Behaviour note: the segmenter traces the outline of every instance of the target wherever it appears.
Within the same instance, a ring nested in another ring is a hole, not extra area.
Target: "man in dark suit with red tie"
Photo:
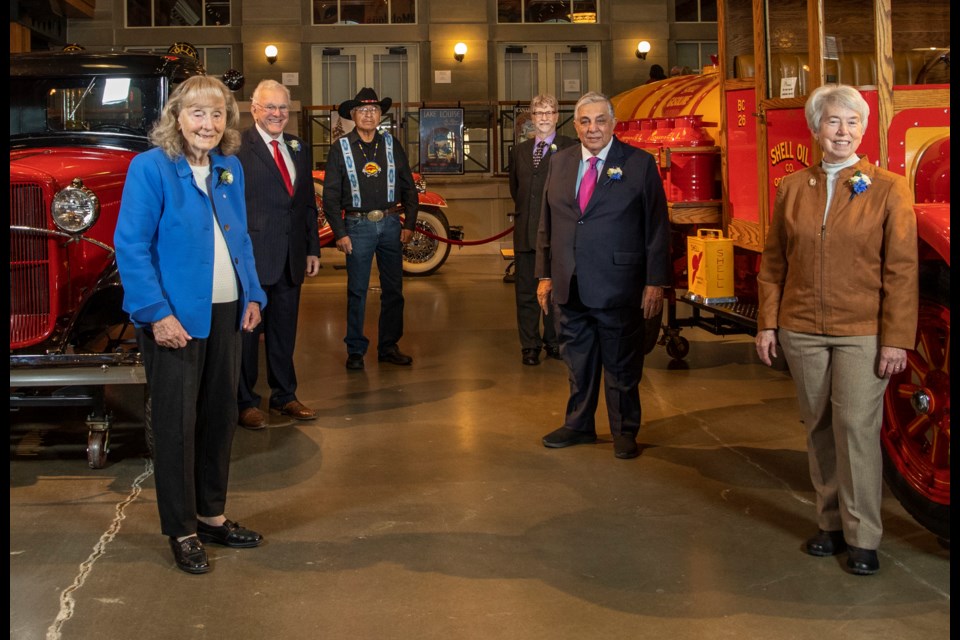
[[[639,453],[636,441],[641,419],[639,388],[643,368],[645,320],[657,316],[662,312],[663,288],[670,286],[669,225],[665,193],[652,155],[613,138],[615,119],[612,105],[607,97],[591,91],[580,98],[575,107],[575,125],[581,144],[558,152],[550,162],[538,235],[536,267],[538,300],[545,313],[556,313],[561,354],[569,369],[570,391],[563,425],[542,438],[545,447],[556,448],[596,442],[595,413],[598,403],[602,375],[607,411],[617,459],[635,458]]]
[[[517,310],[517,320],[523,365],[538,365],[540,349],[544,349],[549,358],[560,359],[554,320],[553,316],[544,316],[537,300],[537,280],[534,275],[536,243],[543,192],[550,158],[559,150],[577,143],[575,139],[557,133],[556,129],[559,118],[558,102],[552,94],[540,94],[531,99],[530,113],[534,128],[532,137],[515,145],[511,155],[509,183],[515,209],[513,240],[515,267],[515,294]]]
[[[316,276],[320,267],[317,213],[314,192],[310,151],[298,137],[283,132],[289,118],[290,94],[285,86],[273,80],[263,80],[252,94],[251,111],[255,125],[242,133],[242,147],[237,154],[244,170],[248,227],[261,286],[267,294],[268,303],[263,312],[261,325],[253,333],[244,333],[241,372],[238,395],[240,426],[254,430],[266,428],[268,418],[259,408],[261,399],[254,389],[258,377],[259,343],[263,333],[267,366],[267,378],[270,389],[269,407],[272,412],[301,420],[312,420],[317,412],[300,403],[296,396],[297,380],[293,362],[301,287],[305,275]]]

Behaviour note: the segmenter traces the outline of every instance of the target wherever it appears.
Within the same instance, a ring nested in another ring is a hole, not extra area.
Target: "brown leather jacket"
[[[758,281],[759,295],[758,330],[782,328],[797,332],[833,336],[879,335],[880,345],[910,349],[915,346],[919,298],[917,228],[911,192],[904,177],[876,167],[862,157],[858,163],[839,172],[825,227],[822,220],[826,202],[826,175],[819,164],[786,177],[778,190],[771,227],[766,239]],[[854,195],[850,180],[858,171],[872,182],[864,192]]]

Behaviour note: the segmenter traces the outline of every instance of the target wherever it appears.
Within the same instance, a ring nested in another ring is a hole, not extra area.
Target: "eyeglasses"
[[[551,110],[547,111],[533,111],[532,114],[535,117],[545,117],[552,116],[558,112],[555,110]]]
[[[355,109],[356,112],[362,114],[374,114],[380,111],[380,108],[375,106],[366,106],[364,107],[359,107]]]
[[[269,113],[271,112],[288,113],[289,111],[289,105],[264,105],[257,103],[258,107]]]

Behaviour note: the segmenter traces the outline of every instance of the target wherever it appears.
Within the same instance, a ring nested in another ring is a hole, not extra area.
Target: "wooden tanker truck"
[[[819,151],[804,120],[805,97],[816,87],[835,82],[856,86],[870,105],[870,119],[859,151],[876,164],[905,176],[913,189],[921,266],[919,327],[906,372],[893,377],[885,393],[882,437],[885,482],[907,511],[945,544],[950,538],[950,309],[949,1],[943,0],[722,0],[718,1],[719,53],[700,74],[676,77],[638,87],[614,97],[618,138],[656,155],[668,198],[674,250],[675,293],[669,297],[661,341],[671,358],[684,359],[690,348],[682,327],[696,326],[717,333],[756,333],[757,295],[756,277],[778,185],[784,176],[819,161]],[[692,274],[699,268],[729,271],[730,290],[717,278],[717,290],[693,291]],[[699,264],[687,244],[698,248],[722,236],[710,263]],[[678,318],[677,305],[689,305],[683,318]]]

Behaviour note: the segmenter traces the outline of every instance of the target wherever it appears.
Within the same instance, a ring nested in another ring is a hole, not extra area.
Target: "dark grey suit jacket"
[[[509,181],[511,195],[514,201],[516,215],[514,221],[514,250],[533,252],[536,247],[543,191],[548,171],[549,160],[555,153],[546,146],[544,156],[537,168],[533,167],[533,150],[536,138],[531,138],[514,146],[511,155]],[[552,144],[559,150],[579,143],[576,139],[557,134]]]
[[[537,243],[536,276],[552,278],[552,294],[555,304],[567,304],[571,277],[576,273],[581,301],[590,308],[608,308],[641,305],[643,287],[647,285],[672,286],[670,254],[669,222],[665,194],[655,161],[649,153],[621,142],[614,137],[595,190],[581,219],[575,191],[582,146],[576,145],[557,152],[549,164]],[[617,181],[607,173],[612,169],[621,169],[621,177]]]
[[[237,156],[243,167],[246,186],[245,192],[249,234],[251,238],[258,275],[262,286],[274,285],[279,279],[288,263],[294,283],[299,284],[304,280],[307,255],[320,256],[316,203],[312,175],[311,151],[299,138],[285,133],[283,137],[285,144],[295,139],[300,148],[296,151],[287,145],[297,170],[293,198],[288,193],[271,151],[265,143],[254,125],[242,133],[242,144]]]

